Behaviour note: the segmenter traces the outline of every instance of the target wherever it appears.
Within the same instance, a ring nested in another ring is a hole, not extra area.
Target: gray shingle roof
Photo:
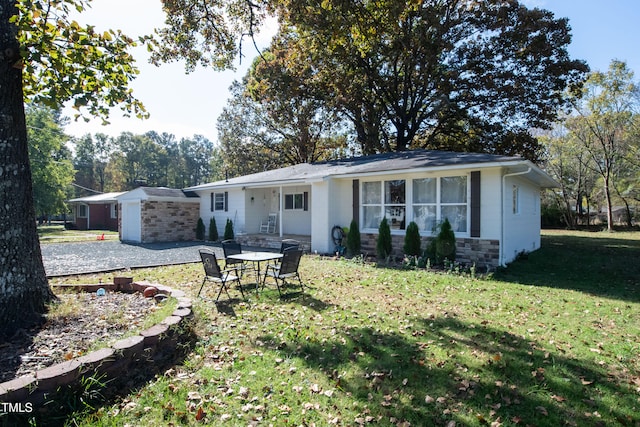
[[[148,196],[157,197],[168,197],[183,198],[198,197],[195,193],[181,190],[182,189],[175,189],[164,187],[140,187]]]
[[[386,153],[336,160],[312,163],[306,163],[238,177],[188,188],[187,190],[197,191],[220,186],[232,186],[256,184],[266,184],[276,182],[299,181],[308,181],[317,180],[332,176],[366,174],[376,172],[403,171],[414,169],[420,169],[435,168],[508,162],[519,163],[530,163],[523,158],[479,153],[470,153],[428,150],[413,150],[411,151]]]

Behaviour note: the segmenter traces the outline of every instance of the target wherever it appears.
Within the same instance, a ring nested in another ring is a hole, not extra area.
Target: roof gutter
[[[504,196],[505,192],[506,178],[516,176],[529,174],[533,170],[530,165],[527,170],[523,171],[505,174],[502,176],[501,195],[501,236],[499,248],[499,266],[505,266],[504,261],[504,247],[505,225],[505,213],[506,213]]]

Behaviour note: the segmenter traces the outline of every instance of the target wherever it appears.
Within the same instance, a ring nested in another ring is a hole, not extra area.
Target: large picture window
[[[362,209],[363,223],[363,228],[378,228],[383,217],[387,218],[391,229],[405,229],[406,221],[406,184],[405,180],[392,180],[394,181],[374,182],[367,182],[363,183]]]
[[[387,218],[392,229],[404,230],[408,221],[415,221],[423,234],[430,234],[440,222],[447,218],[451,224],[454,232],[459,233],[468,233],[468,181],[467,176],[452,176],[450,177],[433,177],[417,178],[410,181],[398,180],[363,182],[362,187],[362,228],[367,229],[377,229],[383,217]]]

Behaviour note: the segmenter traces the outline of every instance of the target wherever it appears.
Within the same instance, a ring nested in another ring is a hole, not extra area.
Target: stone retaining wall
[[[36,371],[35,375],[29,375],[5,382],[0,384],[0,402],[28,404],[34,409],[46,402],[48,394],[55,393],[59,387],[71,385],[87,377],[105,375],[105,379],[126,376],[128,370],[139,359],[150,358],[165,351],[170,351],[175,348],[180,338],[180,333],[188,318],[192,317],[192,301],[181,291],[162,285],[142,281],[120,285],[116,284],[84,285],[76,285],[80,290],[94,291],[99,287],[111,290],[118,290],[143,292],[148,287],[155,287],[161,293],[177,298],[178,304],[174,312],[158,324],[139,333],[139,335],[119,340],[110,347],[104,348],[70,360]]]
[[[456,238],[456,261],[461,263],[470,265],[474,264],[480,268],[495,268],[499,266],[499,241],[490,239],[464,238]],[[376,256],[376,248],[377,234],[361,233],[362,252],[370,256]],[[403,257],[404,235],[392,235],[392,256],[398,258]],[[428,237],[422,237],[422,248],[426,248],[432,238]]]

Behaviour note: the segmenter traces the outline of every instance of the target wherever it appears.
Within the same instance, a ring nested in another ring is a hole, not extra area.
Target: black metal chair
[[[213,252],[205,249],[200,249],[200,255],[205,272],[205,276],[197,295],[199,297],[206,282],[209,281],[220,285],[220,289],[215,300],[218,301],[223,290],[227,293],[229,299],[231,298],[228,292],[228,283],[237,282],[237,287],[240,291],[244,300],[244,295],[239,277],[235,269],[231,270],[221,270],[218,264],[216,256]],[[233,270],[237,274],[232,274]]]
[[[296,240],[292,239],[285,239],[281,241],[280,253],[284,253],[285,250],[290,249],[299,249],[300,247],[300,242]]]
[[[222,247],[225,259],[225,269],[227,269],[231,266],[237,266],[235,268],[240,270],[239,275],[242,276],[246,267],[243,261],[239,260],[229,259],[230,255],[242,254],[242,249],[241,244],[234,240],[226,240],[222,242]]]
[[[283,287],[290,279],[296,278],[298,281],[302,291],[304,290],[304,286],[302,282],[298,271],[301,258],[303,254],[303,250],[299,249],[292,248],[284,250],[280,264],[268,265],[266,269],[263,281],[263,287],[264,287],[267,277],[272,277],[276,284],[280,297],[282,295],[280,283]]]

